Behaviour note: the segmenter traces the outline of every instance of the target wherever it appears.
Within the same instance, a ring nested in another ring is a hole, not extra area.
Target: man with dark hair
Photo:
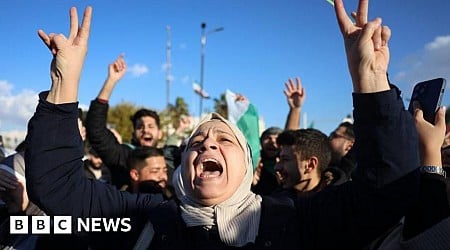
[[[331,164],[337,165],[345,155],[347,155],[353,146],[355,139],[353,128],[353,124],[349,122],[341,122],[338,126],[329,136],[330,142],[332,149],[332,153]]]
[[[278,163],[276,165],[276,169],[281,181],[283,188],[293,196],[307,196],[315,193],[321,190],[326,186],[321,179],[321,175],[323,171],[329,163],[331,158],[331,148],[329,144],[327,136],[317,129],[301,129],[293,131],[285,131],[278,135],[277,142],[281,149]]]
[[[133,116],[130,117],[134,129],[133,134],[132,141],[132,145],[147,146],[151,147],[153,146],[157,146],[158,141],[162,138],[162,131],[160,131],[160,120],[159,115],[155,111],[147,109],[142,108],[135,112]]]
[[[327,179],[327,183],[333,185],[338,185],[350,180],[351,180],[351,174],[353,170],[356,166],[356,162],[353,150],[352,149],[355,142],[355,137],[352,122],[345,121],[340,123],[336,129],[330,134],[329,139],[330,144],[332,149],[332,155],[330,163],[328,167],[324,172],[324,176],[323,177]]]
[[[280,150],[276,142],[278,135],[284,130],[277,127],[269,127],[260,135],[260,146],[261,144],[260,158],[254,176],[252,186],[252,191],[261,195],[268,195],[280,187],[275,171],[275,166]],[[285,88],[284,93],[287,99],[289,110],[286,120],[285,127],[286,130],[295,130],[299,128],[301,109],[306,97],[306,93],[299,77],[296,77],[295,82],[291,77],[285,84]]]
[[[102,159],[105,165],[109,167],[111,171],[113,184],[119,189],[126,185],[130,185],[130,177],[129,173],[130,167],[126,163],[128,157],[134,149],[143,146],[152,147],[156,147],[163,136],[160,125],[160,120],[159,115],[155,111],[147,109],[139,109],[131,118],[133,125],[133,131],[131,144],[120,144],[112,132],[108,130],[106,122],[109,105],[108,102],[115,86],[118,82],[126,73],[126,64],[122,54],[113,63],[109,65],[107,78],[96,99],[92,101],[86,118],[87,136],[90,144]],[[166,161],[169,180],[170,182],[174,168],[180,163],[180,152],[176,146],[166,146],[163,148]]]
[[[93,148],[89,148],[87,151],[87,159],[84,160],[84,172],[86,177],[91,179],[98,180],[105,183],[111,184],[111,175],[110,171],[104,163],[97,153]]]
[[[171,197],[171,192],[167,188],[167,183],[168,179],[166,162],[165,162],[163,150],[159,148],[143,146],[132,151],[127,161],[127,164],[130,168],[129,174],[131,179],[131,186],[126,190],[135,193],[146,191],[146,193],[163,193],[167,197]]]
[[[277,127],[270,127],[261,134],[260,138],[261,152],[260,150],[261,157],[256,171],[259,171],[254,177],[252,188],[252,191],[258,194],[266,195],[271,193],[279,187],[279,184],[275,172],[275,168],[276,161],[280,151],[276,141],[278,136],[283,130]]]

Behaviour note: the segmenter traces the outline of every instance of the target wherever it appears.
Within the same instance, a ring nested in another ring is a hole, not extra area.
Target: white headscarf
[[[221,240],[228,246],[240,247],[245,245],[250,242],[254,243],[258,234],[261,211],[261,204],[262,198],[250,191],[253,175],[253,167],[250,149],[244,136],[238,128],[220,115],[216,113],[211,113],[200,121],[194,129],[189,139],[195,134],[200,126],[205,123],[212,120],[218,120],[223,122],[232,130],[245,154],[245,166],[246,172],[242,182],[234,194],[227,200],[219,204],[211,206],[205,206],[200,203],[193,197],[186,194],[184,187],[191,184],[184,181],[182,171],[184,171],[182,166],[178,167],[173,176],[173,183],[175,190],[177,196],[181,202],[181,215],[188,227],[197,226],[217,226]],[[186,145],[184,152],[188,149]]]

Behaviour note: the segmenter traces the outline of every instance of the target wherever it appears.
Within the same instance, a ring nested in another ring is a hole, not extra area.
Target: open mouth
[[[154,140],[153,139],[152,137],[145,137],[143,138],[142,138],[145,142],[150,143]]]
[[[209,158],[201,161],[200,173],[200,177],[205,178],[217,177],[221,175],[223,172],[223,168],[221,164],[216,160],[211,158]]]

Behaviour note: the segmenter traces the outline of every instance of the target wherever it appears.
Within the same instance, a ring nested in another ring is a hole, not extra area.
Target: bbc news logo
[[[71,234],[73,230],[72,217],[68,216],[10,216],[10,234],[49,234],[51,233],[56,234]],[[80,233],[81,232],[129,232],[131,229],[131,223],[130,218],[77,218],[75,231]]]

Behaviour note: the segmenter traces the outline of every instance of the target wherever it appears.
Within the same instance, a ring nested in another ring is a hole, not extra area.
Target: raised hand
[[[70,10],[70,28],[69,37],[67,38],[62,34],[51,33],[47,35],[43,30],[38,30],[38,35],[44,43],[49,49],[53,55],[53,59],[51,63],[51,74],[52,84],[51,89],[47,98],[47,101],[57,104],[64,103],[77,102],[78,88],[81,72],[87,52],[88,42],[92,13],[92,8],[88,6],[85,10],[81,26],[79,26],[77,10],[74,6]]]
[[[352,78],[354,91],[358,93],[366,93],[377,92],[390,89],[386,75],[390,56],[389,51],[388,44],[391,34],[390,29],[386,26],[381,26],[382,22],[381,18],[376,18],[372,21],[368,22],[368,0],[360,0],[357,12],[352,14],[357,23],[352,23],[345,10],[342,0],[335,0],[335,10],[338,23],[343,36],[345,45],[349,70]]]
[[[108,69],[108,79],[114,82],[116,82],[118,81],[125,75],[127,67],[126,63],[124,59],[124,54],[121,54],[113,63],[109,64]]]
[[[295,85],[293,79],[289,79],[285,84],[286,88],[284,91],[285,96],[286,95],[289,107],[292,109],[297,108],[301,108],[305,100],[306,96],[305,90],[302,86],[301,81],[299,77],[296,77],[296,83]]]
[[[114,62],[108,65],[108,75],[97,97],[104,100],[109,100],[114,89],[119,80],[121,80],[125,74],[127,69],[127,67],[126,63],[124,59],[124,54],[121,54]]]

